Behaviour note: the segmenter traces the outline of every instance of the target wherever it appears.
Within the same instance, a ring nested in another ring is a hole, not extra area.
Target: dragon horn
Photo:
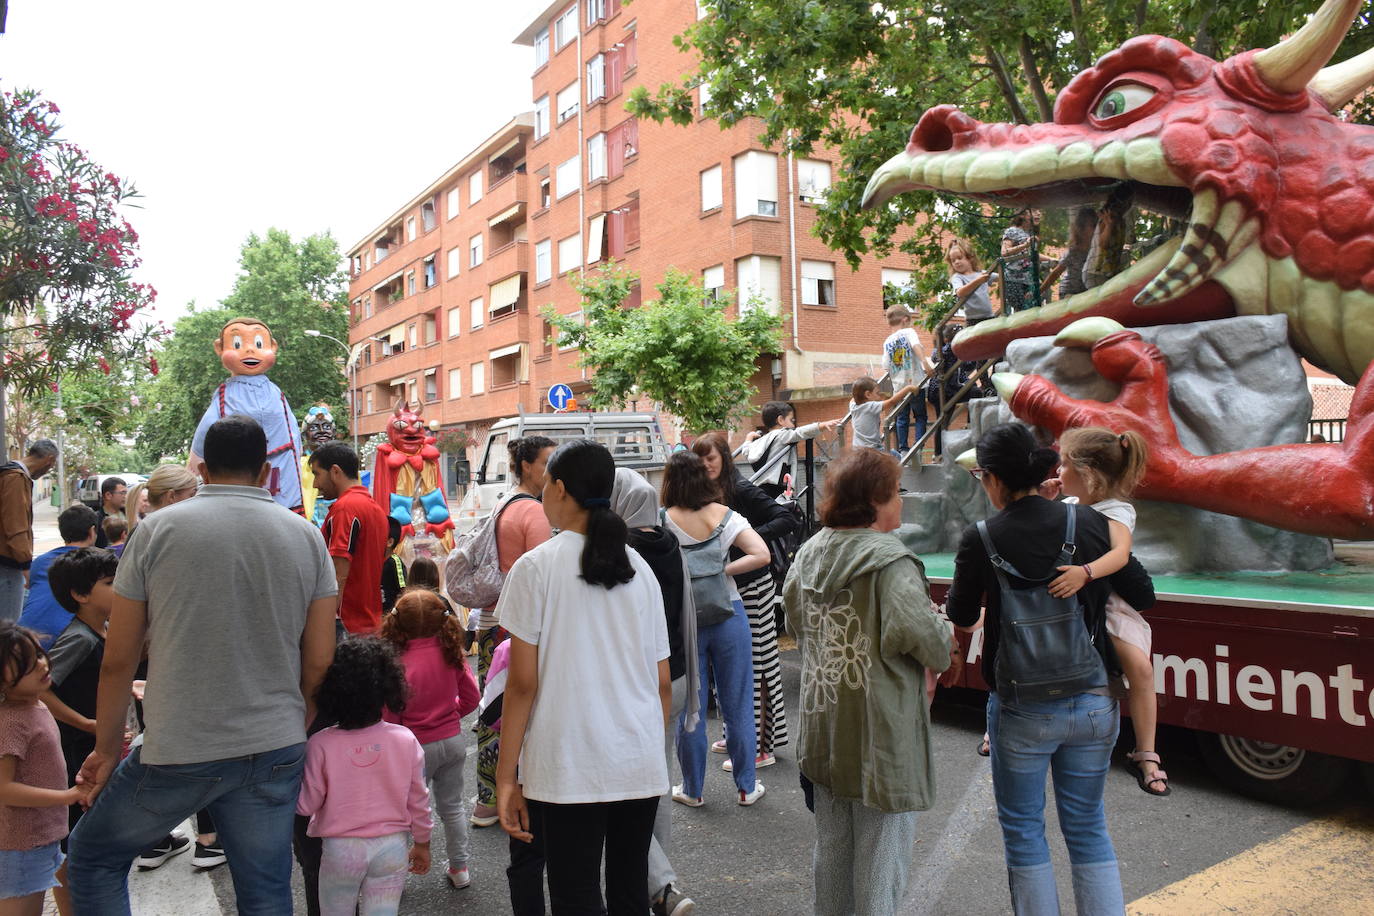
[[[1319,97],[1329,110],[1334,111],[1344,106],[1374,81],[1374,48],[1371,48],[1339,64],[1323,68],[1309,84],[1309,90]]]
[[[1253,60],[1256,71],[1266,85],[1276,92],[1290,94],[1304,91],[1312,79],[1325,65],[1343,39],[1361,5],[1363,0],[1325,0],[1320,9],[1293,35],[1276,45],[1256,53]]]

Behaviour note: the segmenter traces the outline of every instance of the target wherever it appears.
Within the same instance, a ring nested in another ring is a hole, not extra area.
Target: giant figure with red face
[[[261,425],[266,435],[270,470],[266,486],[275,501],[294,511],[300,511],[302,504],[302,480],[300,472],[301,435],[298,423],[283,393],[266,375],[276,362],[277,344],[266,324],[257,318],[241,317],[227,321],[213,346],[231,377],[219,385],[196,430],[192,444],[189,466],[196,471],[201,463],[206,432],[215,421],[232,414],[249,415]]]
[[[442,488],[439,462],[440,454],[422,416],[423,405],[417,404],[412,411],[405,400],[398,400],[392,417],[387,425],[388,441],[377,446],[373,486],[374,498],[387,514],[399,520],[406,538],[422,532],[438,540],[439,553],[446,554],[453,546],[452,531],[454,527]]]

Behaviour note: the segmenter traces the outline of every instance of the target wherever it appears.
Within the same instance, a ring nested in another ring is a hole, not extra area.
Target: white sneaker
[[[693,797],[686,795],[683,789],[683,785],[676,785],[672,787],[672,800],[678,803],[690,807],[700,807],[704,805],[704,797]]]
[[[470,873],[469,868],[465,867],[460,869],[455,869],[450,866],[447,870],[447,879],[451,886],[456,889],[460,889],[467,888],[471,883]]]
[[[756,803],[764,795],[766,790],[764,785],[757,781],[753,791],[747,793],[742,790],[739,791],[739,795],[738,804],[742,806],[750,806]]]

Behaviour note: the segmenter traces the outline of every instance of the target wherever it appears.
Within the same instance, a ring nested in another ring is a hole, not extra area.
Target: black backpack
[[[995,670],[998,695],[1008,702],[1043,701],[1072,696],[1107,686],[1107,672],[1086,626],[1078,597],[1053,598],[1045,586],[1056,574],[1058,566],[1070,564],[1075,551],[1076,507],[1068,504],[1064,543],[1046,578],[1040,579],[1026,577],[997,553],[984,520],[976,525],[998,579],[1001,602],[1001,627]],[[1011,588],[1007,574],[1036,584],[1028,588]]]

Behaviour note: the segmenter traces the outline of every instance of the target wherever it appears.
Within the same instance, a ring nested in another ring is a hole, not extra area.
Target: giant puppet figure
[[[1297,33],[1272,48],[1247,51],[1219,63],[1166,36],[1134,37],[1073,79],[1057,97],[1052,124],[985,124],[949,104],[929,109],[920,118],[906,147],[871,176],[864,203],[876,207],[904,189],[935,189],[1005,206],[1083,205],[1126,185],[1140,206],[1186,220],[1186,232],[1102,286],[1051,304],[981,323],[960,333],[953,346],[963,359],[995,357],[1014,339],[1057,334],[1059,345],[1088,348],[1097,371],[1121,387],[1113,402],[1072,399],[1040,375],[1000,374],[993,380],[1016,416],[1054,431],[1092,425],[1139,431],[1149,443],[1151,460],[1138,497],[1179,503],[1322,537],[1374,538],[1374,242],[1374,128],[1350,124],[1332,114],[1374,83],[1374,48],[1334,66],[1326,66],[1361,6],[1361,0],[1328,0]],[[1356,386],[1342,444],[1283,444],[1211,455],[1197,455],[1182,447],[1168,404],[1170,356],[1127,329],[1269,313],[1286,315],[1292,348],[1308,360]]]
[[[438,554],[444,555],[452,549],[454,524],[450,516],[441,482],[440,453],[422,417],[423,404],[417,404],[412,411],[405,400],[398,400],[393,415],[386,425],[388,441],[377,445],[372,494],[384,512],[401,522],[404,536],[410,539],[423,534],[435,539]]]
[[[257,318],[241,317],[227,322],[213,345],[230,377],[219,385],[196,430],[191,447],[190,466],[195,471],[202,461],[205,435],[211,425],[227,415],[238,414],[250,416],[261,425],[266,435],[270,472],[265,485],[277,503],[294,511],[302,508],[301,435],[297,421],[283,393],[266,375],[276,362],[277,344],[267,326]]]
[[[303,505],[305,516],[318,526],[323,524],[333,500],[321,498],[313,485],[313,472],[308,465],[313,453],[336,438],[336,429],[328,405],[322,402],[308,409],[303,430],[304,451],[300,463],[303,485]]]

